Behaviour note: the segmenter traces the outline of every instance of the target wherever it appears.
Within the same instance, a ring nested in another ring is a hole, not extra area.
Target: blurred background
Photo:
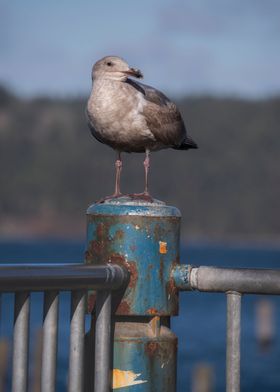
[[[106,55],[119,55],[144,73],[144,82],[161,90],[178,104],[189,132],[200,147],[197,151],[164,151],[153,154],[150,180],[152,196],[178,207],[182,213],[182,259],[191,263],[251,267],[278,267],[280,259],[279,241],[280,231],[279,207],[280,181],[279,161],[280,87],[279,71],[280,67],[280,2],[276,0],[221,1],[143,0],[137,4],[127,0],[106,2],[51,0],[47,2],[0,0],[0,258],[2,262],[52,261],[69,262],[83,259],[85,231],[85,211],[88,205],[113,191],[115,154],[112,150],[93,139],[87,126],[85,115],[85,105],[91,89],[91,68],[94,62]],[[224,391],[224,339],[218,339],[225,334],[225,302],[219,295],[182,294],[182,315],[174,323],[175,332],[179,334],[179,392],[197,388],[190,374],[207,375],[214,391]],[[257,298],[252,296],[244,305],[243,341],[246,346],[243,359],[246,377],[243,381],[243,391],[280,391],[279,367],[275,360],[280,353],[279,336],[273,333],[272,355],[257,349]],[[124,192],[141,192],[144,186],[143,154],[124,154],[122,186]],[[268,307],[272,314],[280,305],[276,297]],[[60,374],[60,391],[64,390],[66,377]],[[276,330],[279,316],[276,312],[272,322]],[[208,332],[203,329],[206,318],[210,320]],[[65,360],[66,352],[61,352],[61,358]],[[186,330],[191,340],[186,342]]]
[[[181,110],[188,130],[199,145],[198,151],[164,151],[152,155],[151,180],[151,191],[154,196],[179,207],[183,215],[183,232],[188,239],[278,240],[280,231],[279,209],[280,175],[279,167],[280,81],[279,19],[280,5],[277,0],[260,0],[226,2],[221,0],[188,2],[184,1],[143,1],[137,6],[128,1],[116,2],[101,2],[81,1],[78,5],[71,1],[28,2],[1,0],[0,47],[0,164],[1,212],[0,234],[7,236],[84,236],[84,211],[91,202],[112,193],[115,155],[112,150],[93,139],[88,129],[84,113],[87,98],[91,89],[91,67],[94,62],[105,55],[112,54],[121,56],[144,72],[144,82],[160,89],[177,102]],[[122,182],[124,191],[139,192],[143,187],[143,154],[125,154]]]

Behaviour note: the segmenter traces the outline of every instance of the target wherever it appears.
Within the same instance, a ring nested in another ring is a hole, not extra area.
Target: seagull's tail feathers
[[[198,146],[194,140],[191,137],[187,136],[179,146],[174,146],[173,148],[177,150],[181,150],[196,149],[198,148]]]

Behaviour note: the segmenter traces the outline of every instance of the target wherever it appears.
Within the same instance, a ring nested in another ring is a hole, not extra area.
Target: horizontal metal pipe
[[[235,269],[211,267],[203,267],[193,267],[190,272],[190,289],[195,289],[206,292],[224,292],[233,291],[246,294],[263,294],[280,295],[280,270],[264,269]]]
[[[5,292],[24,291],[67,290],[92,289],[118,289],[128,280],[128,271],[118,265],[108,265],[97,266],[78,264],[43,264],[39,265],[29,264],[21,265],[0,265],[0,291]]]

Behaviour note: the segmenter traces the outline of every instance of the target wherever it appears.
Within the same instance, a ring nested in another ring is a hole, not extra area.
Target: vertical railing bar
[[[15,294],[14,319],[13,349],[13,357],[12,380],[12,392],[27,392],[28,384],[28,361],[29,339],[29,324],[30,302],[30,292],[20,292]]]
[[[70,337],[69,369],[68,384],[68,392],[83,392],[84,364],[84,346],[85,324],[85,302],[86,296],[84,291],[73,291],[71,298],[71,314]]]
[[[43,327],[42,357],[41,385],[41,392],[55,392],[56,372],[57,346],[58,319],[59,296],[57,291],[48,291],[44,293],[44,304]]]
[[[227,340],[226,363],[226,380],[227,384],[226,388],[226,392],[240,392],[240,342],[241,320],[241,294],[237,292],[227,292]]]
[[[109,392],[111,385],[111,376],[110,372],[111,360],[110,356],[111,352],[111,292],[107,290],[102,290],[97,292],[96,303],[96,317],[95,340],[95,354],[94,387],[94,392]]]

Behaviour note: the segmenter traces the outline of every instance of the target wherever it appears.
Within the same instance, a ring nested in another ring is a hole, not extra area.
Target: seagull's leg
[[[150,166],[150,150],[148,149],[147,148],[145,152],[146,154],[145,159],[143,163],[144,164],[145,176],[145,186],[144,191],[143,193],[135,194],[130,194],[129,196],[133,199],[138,199],[147,201],[152,203],[154,201],[150,194],[149,195],[148,186],[148,174]]]
[[[115,191],[112,197],[118,197],[122,195],[120,191],[120,179],[122,166],[121,153],[119,150],[117,153],[117,159],[115,163],[116,171],[115,187]]]
[[[115,182],[115,190],[113,195],[107,196],[101,199],[96,202],[98,204],[103,203],[107,200],[113,199],[122,196],[122,194],[120,191],[120,180],[122,165],[121,153],[119,150],[117,153],[117,158],[115,162],[116,173]]]
[[[145,182],[144,195],[149,196],[150,196],[148,190],[148,174],[150,166],[150,153],[149,149],[146,149],[145,154],[146,154],[145,159],[143,163],[144,164],[145,176]]]

